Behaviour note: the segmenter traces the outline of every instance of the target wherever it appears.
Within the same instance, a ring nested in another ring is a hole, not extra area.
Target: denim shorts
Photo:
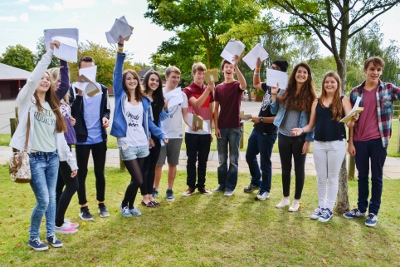
[[[122,160],[124,161],[133,160],[137,158],[143,158],[148,156],[149,154],[149,145],[144,145],[146,146],[136,146],[134,147],[130,146],[126,149],[125,150],[120,147],[119,149],[121,157]]]

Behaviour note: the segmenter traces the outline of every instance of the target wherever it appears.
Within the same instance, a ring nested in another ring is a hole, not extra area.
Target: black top
[[[267,86],[266,83],[262,83],[262,89],[265,93],[262,102],[261,108],[258,116],[261,117],[273,117],[276,116],[272,114],[270,105],[271,103],[271,87]],[[254,127],[256,131],[268,134],[276,134],[277,132],[277,128],[274,124],[270,123],[259,122],[261,123],[256,123],[255,122]]]
[[[323,107],[319,100],[316,109],[316,113],[315,134],[314,139],[318,141],[333,141],[346,139],[346,133],[344,123],[342,123],[332,119],[333,115],[332,114],[332,109],[330,108]],[[344,117],[344,111],[342,107],[342,117]]]

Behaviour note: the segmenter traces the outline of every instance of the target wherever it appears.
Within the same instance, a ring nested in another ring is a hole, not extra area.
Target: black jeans
[[[105,169],[105,165],[107,146],[105,141],[100,143],[91,145],[75,145],[77,163],[78,167],[78,179],[79,183],[78,194],[79,204],[82,205],[87,203],[86,192],[86,180],[88,169],[88,163],[90,152],[92,152],[92,156],[94,165],[94,169],[96,184],[96,198],[99,202],[103,202],[105,199],[105,186],[106,184],[104,171]]]
[[[207,165],[208,157],[210,149],[211,141],[211,135],[209,134],[204,135],[196,134],[185,133],[185,138],[187,158],[187,183],[188,187],[194,189],[196,188],[201,189],[205,187]],[[197,163],[197,173],[198,177],[197,184],[196,186],[196,161]]]
[[[143,196],[148,194],[152,194],[153,186],[154,182],[155,172],[156,163],[157,163],[161,148],[160,139],[157,138],[152,136],[153,141],[155,142],[155,146],[150,149],[150,153],[149,156],[145,158],[142,170],[143,178],[143,183],[140,187],[141,195]]]
[[[76,176],[72,178],[71,175],[71,169],[66,161],[61,161],[60,163],[56,188],[56,219],[55,223],[59,228],[64,222],[64,217],[67,209],[73,196],[78,189],[79,185],[78,181],[78,177]],[[65,190],[63,190],[65,184]]]
[[[302,155],[302,149],[305,142],[305,135],[290,137],[283,135],[279,133],[278,138],[278,144],[281,163],[282,172],[282,176],[283,196],[288,198],[290,195],[291,172],[292,166],[292,155],[294,160],[295,178],[295,199],[300,199],[304,185],[305,173],[305,165],[306,155]]]

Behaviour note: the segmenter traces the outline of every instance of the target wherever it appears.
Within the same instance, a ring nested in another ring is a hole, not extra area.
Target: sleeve
[[[125,53],[117,53],[115,66],[113,76],[113,80],[114,92],[115,100],[121,96],[123,92],[122,84],[123,82],[123,66],[126,55]]]
[[[70,74],[68,64],[66,61],[60,59],[60,78],[61,82],[60,85],[56,90],[57,95],[59,100],[61,100],[65,95],[68,91],[70,87]]]
[[[159,119],[160,121],[164,121],[167,117],[168,119],[169,114],[167,110],[166,112],[163,107],[161,110],[161,111]]]
[[[104,117],[108,119],[110,119],[110,104],[108,90],[105,86],[102,85],[103,89],[103,96],[105,93],[105,100],[106,102],[104,106],[102,118],[104,118]]]

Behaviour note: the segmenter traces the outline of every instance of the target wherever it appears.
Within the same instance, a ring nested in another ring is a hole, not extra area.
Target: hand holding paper
[[[97,93],[101,93],[101,91],[97,86],[97,84],[95,80],[97,70],[97,66],[92,66],[94,67],[82,68],[79,71],[79,75],[76,79],[76,87],[77,87],[82,90],[85,94],[91,97],[97,94]]]
[[[269,55],[265,49],[259,44],[257,44],[247,55],[243,57],[243,61],[248,65],[251,70],[255,70],[253,69],[257,67],[257,62],[258,58],[262,61],[263,61],[268,58]]]
[[[338,122],[348,123],[351,119],[352,121],[353,116],[360,113],[364,110],[364,107],[359,107],[360,101],[361,101],[361,97],[358,96],[354,105],[351,111],[343,118]]]
[[[267,69],[267,80],[266,82],[268,86],[275,87],[279,84],[279,88],[284,89],[288,88],[287,87],[288,81],[288,76],[286,72],[284,72],[276,70],[271,69]]]
[[[234,57],[236,55],[240,57],[244,50],[245,46],[241,41],[236,41],[232,40],[228,42],[221,54],[221,58],[222,57],[226,60],[232,64],[233,64],[233,60],[232,60]]]
[[[120,34],[125,40],[129,40],[129,38],[132,34],[133,27],[129,25],[125,17],[123,16],[120,18],[115,20],[115,21],[110,31],[106,32],[106,36],[108,43],[118,43]]]

